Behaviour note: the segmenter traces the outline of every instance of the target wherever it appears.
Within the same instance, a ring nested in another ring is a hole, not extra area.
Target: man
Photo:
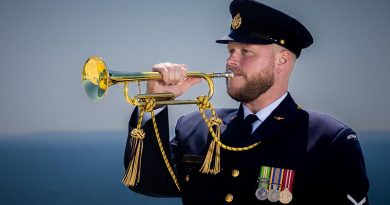
[[[168,171],[156,140],[152,120],[146,121],[143,126],[146,134],[143,145],[142,165],[138,183],[129,187],[134,191],[153,196],[177,196],[182,197],[183,204],[319,204],[367,204],[368,181],[361,149],[355,132],[342,123],[327,115],[304,110],[294,102],[288,90],[288,84],[296,59],[300,56],[301,50],[311,45],[313,41],[311,34],[303,25],[293,18],[279,11],[252,0],[234,0],[229,7],[233,18],[230,34],[216,41],[226,45],[230,55],[226,62],[226,69],[234,73],[234,77],[227,80],[227,89],[229,96],[242,103],[238,109],[217,109],[217,116],[222,118],[220,143],[224,145],[216,158],[220,156],[220,169],[213,172],[203,170],[210,146],[213,141],[207,126],[198,111],[178,119],[174,139],[169,142],[168,115],[167,107],[158,108],[156,118],[164,150],[169,153],[171,166],[175,177]],[[178,97],[200,80],[193,78],[186,78],[187,67],[181,64],[164,63],[153,66],[153,70],[161,73],[164,79],[160,81],[150,81],[147,88],[149,93],[162,93],[169,92]],[[131,154],[133,148],[127,143],[124,164],[128,168]],[[129,126],[130,131],[136,127],[138,110],[133,113]],[[208,161],[215,164],[217,158]],[[240,152],[232,148],[243,148]],[[249,124],[250,131],[245,133]],[[248,123],[248,118],[255,119]]]

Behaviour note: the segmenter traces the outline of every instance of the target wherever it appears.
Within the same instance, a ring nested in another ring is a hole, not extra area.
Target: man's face
[[[227,80],[227,90],[229,95],[235,100],[246,103],[254,100],[267,91],[273,85],[275,80],[273,71],[275,60],[273,45],[262,45],[246,44],[234,42],[230,42],[228,45],[229,57],[226,62],[226,68],[234,73],[234,78]]]

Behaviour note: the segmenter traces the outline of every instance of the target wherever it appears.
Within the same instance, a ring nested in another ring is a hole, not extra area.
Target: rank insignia
[[[231,26],[234,30],[236,30],[240,27],[242,22],[242,17],[241,19],[240,13],[237,13],[234,17],[232,21]]]

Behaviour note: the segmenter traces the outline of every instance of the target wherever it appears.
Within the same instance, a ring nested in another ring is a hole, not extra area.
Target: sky
[[[126,131],[129,117],[134,107],[127,104],[123,96],[123,86],[117,85],[110,87],[108,94],[102,101],[94,102],[88,99],[81,86],[81,70],[88,57],[94,55],[102,56],[110,70],[125,71],[149,71],[153,65],[162,62],[186,63],[191,71],[220,72],[224,70],[227,54],[226,45],[215,44],[215,40],[227,34],[229,30],[231,19],[228,9],[230,1],[224,0],[145,0],[141,1],[129,0],[67,0],[0,0],[0,136],[59,131],[84,132],[95,131]],[[327,113],[344,122],[357,131],[375,130],[390,131],[390,97],[387,90],[390,86],[390,70],[387,59],[390,55],[390,26],[388,22],[390,18],[390,2],[385,0],[336,0],[318,1],[296,0],[264,0],[262,2],[294,16],[310,30],[314,38],[314,44],[303,52],[296,65],[290,84],[289,90],[296,102],[306,109]],[[227,97],[224,79],[215,79],[216,91],[212,101],[215,107],[237,107],[238,103]],[[181,115],[197,109],[195,105],[178,105],[170,107],[172,124]],[[190,90],[182,99],[194,98],[207,92],[207,86],[203,83]]]

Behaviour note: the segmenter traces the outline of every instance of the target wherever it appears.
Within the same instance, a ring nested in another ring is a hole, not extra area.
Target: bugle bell
[[[130,99],[128,92],[128,83],[135,82],[153,80],[161,80],[163,76],[158,72],[125,72],[108,70],[102,58],[97,56],[91,56],[86,62],[83,68],[82,75],[82,85],[88,97],[93,100],[99,100],[105,96],[110,86],[120,83],[124,83],[124,92],[127,102],[133,104],[134,100],[140,105],[144,104],[143,99],[148,97],[152,97],[156,99],[156,105],[188,104],[196,104],[198,100],[174,100],[174,95],[169,93],[147,94],[139,94],[135,96],[135,99]],[[214,84],[211,78],[232,78],[234,74],[229,72],[223,73],[204,73],[191,71],[187,73],[187,77],[192,77],[203,78],[208,84],[209,90],[207,96],[209,100],[212,97],[214,92]]]

